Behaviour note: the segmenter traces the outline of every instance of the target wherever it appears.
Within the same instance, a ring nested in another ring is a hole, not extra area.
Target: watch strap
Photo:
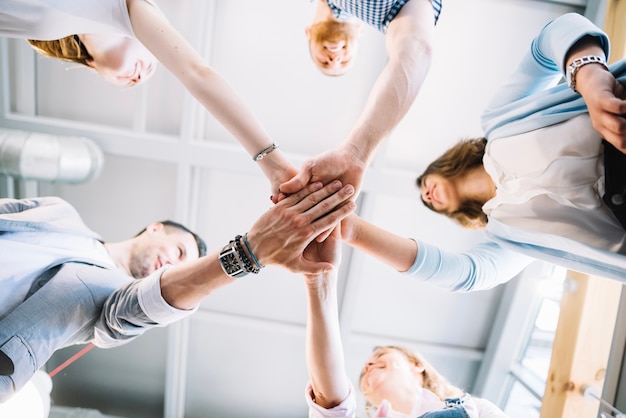
[[[607,71],[608,68],[604,57],[599,56],[595,55],[587,55],[575,59],[568,65],[567,70],[566,76],[568,85],[574,92],[578,93],[578,90],[576,88],[576,77],[577,73],[583,66],[594,63],[601,64]]]

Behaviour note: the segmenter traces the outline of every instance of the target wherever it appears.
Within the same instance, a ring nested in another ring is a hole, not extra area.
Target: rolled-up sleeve
[[[338,405],[329,409],[324,408],[317,404],[313,399],[313,390],[310,383],[306,387],[305,397],[309,408],[309,418],[352,418],[356,417],[356,397],[351,383],[350,385],[350,390],[347,397]]]
[[[416,240],[418,247],[418,253],[413,264],[404,274],[445,289],[457,292],[465,292],[490,289],[513,278],[524,268],[530,264],[534,259],[511,250],[506,249],[494,242],[484,242],[463,253],[453,253],[444,251],[439,248],[421,241]]]
[[[104,303],[101,316],[94,327],[94,342],[97,346],[105,348],[119,345],[140,335],[149,328],[165,326],[188,316],[197,310],[197,306],[194,310],[180,310],[168,304],[162,296],[160,284],[161,276],[166,269],[164,268],[143,279],[133,281],[113,292]]]

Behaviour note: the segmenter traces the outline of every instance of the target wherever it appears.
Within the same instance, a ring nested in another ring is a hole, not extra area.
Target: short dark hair
[[[177,222],[170,220],[164,220],[158,222],[164,225],[164,226],[176,228],[184,232],[188,233],[192,235],[196,243],[199,253],[199,257],[202,257],[206,255],[207,251],[206,243],[200,236],[183,225]],[[135,236],[140,235],[146,231],[146,227],[139,232]]]

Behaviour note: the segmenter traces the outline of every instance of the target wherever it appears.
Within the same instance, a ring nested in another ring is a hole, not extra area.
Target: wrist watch
[[[576,75],[579,69],[584,66],[590,64],[594,63],[602,65],[606,70],[609,70],[603,57],[592,55],[584,56],[575,59],[568,65],[566,75],[566,80],[568,85],[574,92],[578,93],[578,90],[576,88]]]
[[[229,276],[234,278],[245,277],[248,273],[245,268],[244,264],[239,254],[234,241],[230,241],[227,245],[223,247],[220,253],[218,258],[221,266],[225,273]]]

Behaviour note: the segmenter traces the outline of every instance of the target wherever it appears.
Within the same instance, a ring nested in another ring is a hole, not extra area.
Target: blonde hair
[[[381,350],[396,350],[405,356],[410,363],[423,367],[422,378],[423,376],[423,387],[432,392],[443,401],[447,398],[460,398],[464,396],[465,392],[459,388],[453,385],[430,364],[426,360],[421,354],[402,346],[387,345],[374,347],[373,352]],[[368,416],[373,405],[368,401],[366,401],[366,409]],[[359,379],[359,383],[362,389],[362,379],[366,369],[362,369]]]
[[[48,57],[60,59],[66,61],[81,64],[90,67],[89,62],[93,60],[92,57],[77,35],[72,35],[56,40],[43,41],[41,40],[28,40],[29,44],[39,53]]]

